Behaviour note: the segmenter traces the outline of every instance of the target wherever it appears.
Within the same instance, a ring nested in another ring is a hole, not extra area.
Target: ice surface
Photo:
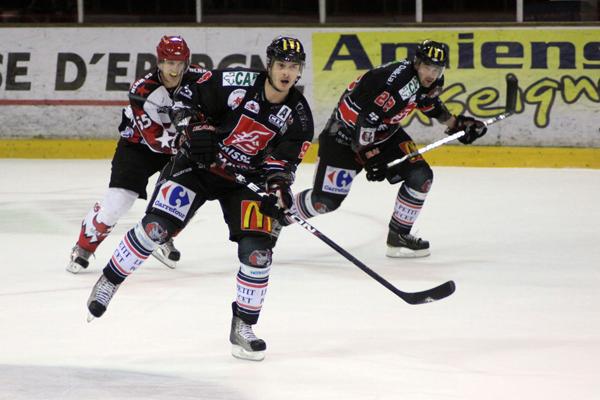
[[[458,288],[452,297],[432,304],[409,306],[313,236],[295,225],[284,231],[275,252],[268,296],[255,332],[268,343],[267,359],[259,363],[232,358],[228,341],[231,302],[235,295],[236,247],[229,240],[217,203],[208,203],[175,241],[183,256],[176,270],[170,270],[151,258],[121,286],[104,317],[86,324],[86,298],[123,233],[141,218],[146,202],[138,201],[103,244],[87,270],[76,276],[64,271],[84,214],[104,193],[110,171],[110,161],[0,160],[0,399],[195,399],[276,400],[315,399],[363,400],[402,399],[412,400],[557,399],[596,400],[600,398],[600,179],[599,170],[435,168],[435,182],[417,225],[419,235],[431,241],[431,258],[403,260],[385,258],[385,238],[397,188],[383,183],[368,183],[360,175],[343,207],[334,213],[311,220],[318,229],[405,292],[429,288],[453,278]],[[313,165],[301,166],[295,190],[303,189],[311,183]]]

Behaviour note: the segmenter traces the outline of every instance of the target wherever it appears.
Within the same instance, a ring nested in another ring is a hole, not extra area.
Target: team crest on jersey
[[[253,86],[258,76],[258,72],[242,71],[229,71],[223,72],[222,79],[222,86]]]
[[[338,168],[327,166],[323,182],[322,189],[325,192],[337,194],[341,194],[345,195],[349,193],[353,180],[356,175],[356,171],[352,170]]]
[[[271,218],[261,213],[259,207],[260,202],[256,201],[244,200],[241,203],[241,229],[248,231],[257,231],[259,232],[270,233],[272,229],[272,223]]]
[[[223,142],[225,145],[234,147],[249,155],[255,155],[266,147],[271,139],[277,134],[264,125],[245,115],[241,115],[240,119],[235,127],[227,138]]]
[[[181,221],[185,220],[187,216],[195,197],[195,193],[183,185],[170,181],[166,181],[159,189],[155,200],[152,206],[155,209],[160,210],[168,214],[173,216]]]
[[[260,110],[260,106],[259,105],[256,101],[252,100],[250,101],[249,101],[245,104],[244,108],[256,114],[258,114]]]
[[[420,86],[419,83],[418,79],[415,75],[406,85],[399,90],[400,95],[403,100],[407,100],[408,99],[417,92]]]
[[[229,95],[227,103],[229,107],[233,110],[234,110],[240,105],[244,98],[246,93],[246,89],[236,89]]]

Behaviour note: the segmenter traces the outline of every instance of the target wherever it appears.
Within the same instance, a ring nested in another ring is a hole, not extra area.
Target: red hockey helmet
[[[164,35],[161,39],[159,43],[156,48],[158,61],[165,60],[184,61],[187,63],[189,62],[190,54],[190,50],[185,41],[181,36],[170,36]]]

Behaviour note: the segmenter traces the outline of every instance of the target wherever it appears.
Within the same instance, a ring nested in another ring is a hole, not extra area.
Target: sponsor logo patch
[[[259,105],[256,101],[252,100],[246,103],[244,107],[245,109],[250,111],[256,114],[258,114],[260,110],[260,106]]]
[[[269,114],[269,122],[270,122],[279,128],[283,127],[286,121],[291,114],[292,110],[287,106],[285,105],[280,108],[276,115],[271,114],[270,116]]]
[[[235,89],[234,91],[230,93],[227,103],[229,107],[233,110],[235,110],[242,102],[244,98],[246,93],[246,89]]]
[[[323,182],[322,189],[325,192],[337,194],[341,194],[345,195],[349,193],[353,180],[356,175],[356,171],[352,170],[343,169],[327,166]]]
[[[223,72],[222,79],[222,86],[253,86],[257,78],[258,74],[257,72],[241,71],[230,71],[226,72]]]
[[[271,139],[276,135],[274,131],[271,130],[262,124],[245,115],[241,115],[237,125],[230,134],[223,142],[225,145],[235,147],[245,153],[251,155],[256,155],[258,152],[266,147]]]
[[[195,193],[183,185],[171,181],[167,181],[161,185],[152,207],[173,216],[181,221],[184,221],[190,209],[195,197]]]
[[[259,232],[270,233],[272,229],[272,223],[271,218],[261,213],[259,207],[260,202],[258,201],[243,200],[241,203],[241,229],[248,231],[255,231]]]
[[[418,79],[415,75],[404,87],[399,90],[399,93],[402,99],[405,100],[409,99],[410,97],[418,91],[420,85],[419,84]]]

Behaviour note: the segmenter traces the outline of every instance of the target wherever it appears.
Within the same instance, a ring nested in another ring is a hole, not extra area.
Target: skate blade
[[[86,319],[88,323],[92,322],[95,318],[89,311],[86,318]]]
[[[152,256],[169,268],[171,269],[175,269],[177,264],[177,262],[169,259],[163,255],[163,254],[160,249],[161,248],[158,248],[152,252]]]
[[[416,250],[412,250],[408,248],[404,247],[395,247],[387,246],[386,256],[392,258],[417,258],[426,257],[430,255],[430,250],[428,249]]]
[[[66,270],[67,271],[73,274],[78,274],[82,269],[81,265],[78,264],[74,262],[71,262],[67,265]]]
[[[237,345],[232,345],[232,354],[235,358],[253,361],[262,361],[265,357],[265,351],[248,351],[241,346]]]

